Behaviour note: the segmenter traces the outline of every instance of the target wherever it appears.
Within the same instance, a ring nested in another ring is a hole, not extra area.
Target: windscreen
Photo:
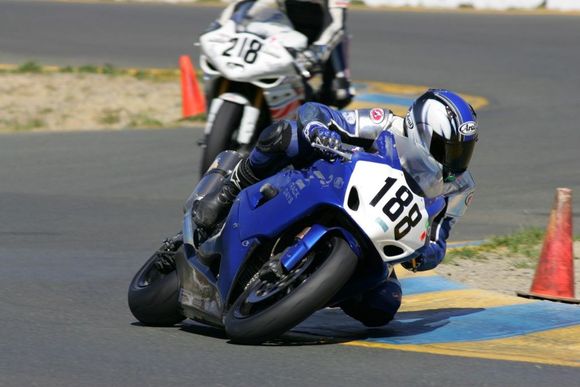
[[[395,140],[401,164],[406,173],[411,177],[421,190],[425,197],[430,198],[434,198],[443,194],[446,190],[444,186],[441,165],[422,147],[418,146],[407,137],[402,136],[395,134]]]
[[[435,160],[432,155],[422,147],[418,146],[408,138],[400,135],[394,134],[398,154],[403,169],[409,177],[413,179],[426,198],[434,198],[438,196],[449,196],[474,186],[473,178],[468,171],[455,176],[455,180],[448,182],[444,182],[443,179],[442,165]]]

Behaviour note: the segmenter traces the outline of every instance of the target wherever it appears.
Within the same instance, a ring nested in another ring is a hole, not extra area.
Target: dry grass
[[[101,129],[154,128],[184,126],[192,126],[206,117],[199,117],[189,120],[181,121],[181,94],[178,71],[169,69],[146,70],[132,69],[120,69],[110,65],[99,66],[87,65],[79,67],[61,67],[41,66],[33,61],[17,66],[5,67],[0,70],[0,107],[3,115],[0,121],[0,131],[60,131]]]

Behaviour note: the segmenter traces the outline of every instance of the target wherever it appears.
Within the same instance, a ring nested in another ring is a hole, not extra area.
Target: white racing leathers
[[[345,107],[355,93],[350,81],[350,71],[348,63],[348,36],[346,32],[346,11],[351,0],[242,0],[233,3],[226,8],[218,20],[219,24],[223,25],[229,20],[233,20],[238,24],[242,25],[245,20],[251,20],[255,14],[263,13],[263,9],[274,9],[282,11],[291,22],[294,28],[308,38],[308,49],[303,53],[315,70],[319,65],[323,71],[323,80],[318,100],[330,104],[340,107]],[[273,19],[271,23],[277,23]]]

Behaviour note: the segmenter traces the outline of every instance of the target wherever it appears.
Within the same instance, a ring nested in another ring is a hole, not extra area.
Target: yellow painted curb
[[[580,326],[569,327],[509,338],[461,343],[447,343],[416,345],[404,344],[400,345],[362,341],[353,341],[341,345],[396,350],[462,357],[537,363],[550,365],[576,367],[580,367]]]
[[[355,83],[362,83],[368,86],[364,91],[366,93],[371,93],[388,94],[407,97],[417,97],[426,91],[431,86],[419,85],[413,85],[392,83],[373,81],[355,81]],[[463,93],[459,93],[466,101],[472,105],[475,110],[481,109],[489,105],[489,100],[483,97]],[[377,103],[369,102],[360,102],[355,100],[348,108],[366,108],[377,107]],[[404,115],[410,106],[393,105],[388,107],[397,115]]]
[[[456,290],[440,291],[414,294],[404,296],[400,310],[400,312],[409,312],[435,310],[450,308],[489,308],[532,303],[537,302],[535,301],[485,290],[473,289],[460,289]]]

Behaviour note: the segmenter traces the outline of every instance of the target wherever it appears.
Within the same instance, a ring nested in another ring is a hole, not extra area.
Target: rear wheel
[[[170,254],[183,254],[182,247],[173,251],[167,251],[164,245],[147,261],[134,277],[129,287],[128,296],[128,301],[130,309],[135,318],[145,325],[158,326],[170,326],[180,322],[185,319],[181,311],[178,300],[179,292],[179,281],[175,266],[168,263],[166,257],[170,262],[175,260]],[[163,254],[169,256],[159,256]]]
[[[318,242],[310,252],[289,272],[281,275],[270,268],[277,265],[275,259],[269,261],[256,273],[243,292],[236,300],[225,317],[225,326],[228,336],[235,342],[249,344],[257,344],[276,337],[290,329],[327,304],[351,277],[357,264],[357,258],[345,240],[338,237],[329,237]]]
[[[201,163],[201,174],[205,173],[216,157],[221,151],[229,149],[237,150],[239,146],[233,137],[235,132],[237,132],[240,126],[243,113],[244,106],[239,104],[228,101],[224,101],[216,114],[211,130],[205,141],[206,141]]]

